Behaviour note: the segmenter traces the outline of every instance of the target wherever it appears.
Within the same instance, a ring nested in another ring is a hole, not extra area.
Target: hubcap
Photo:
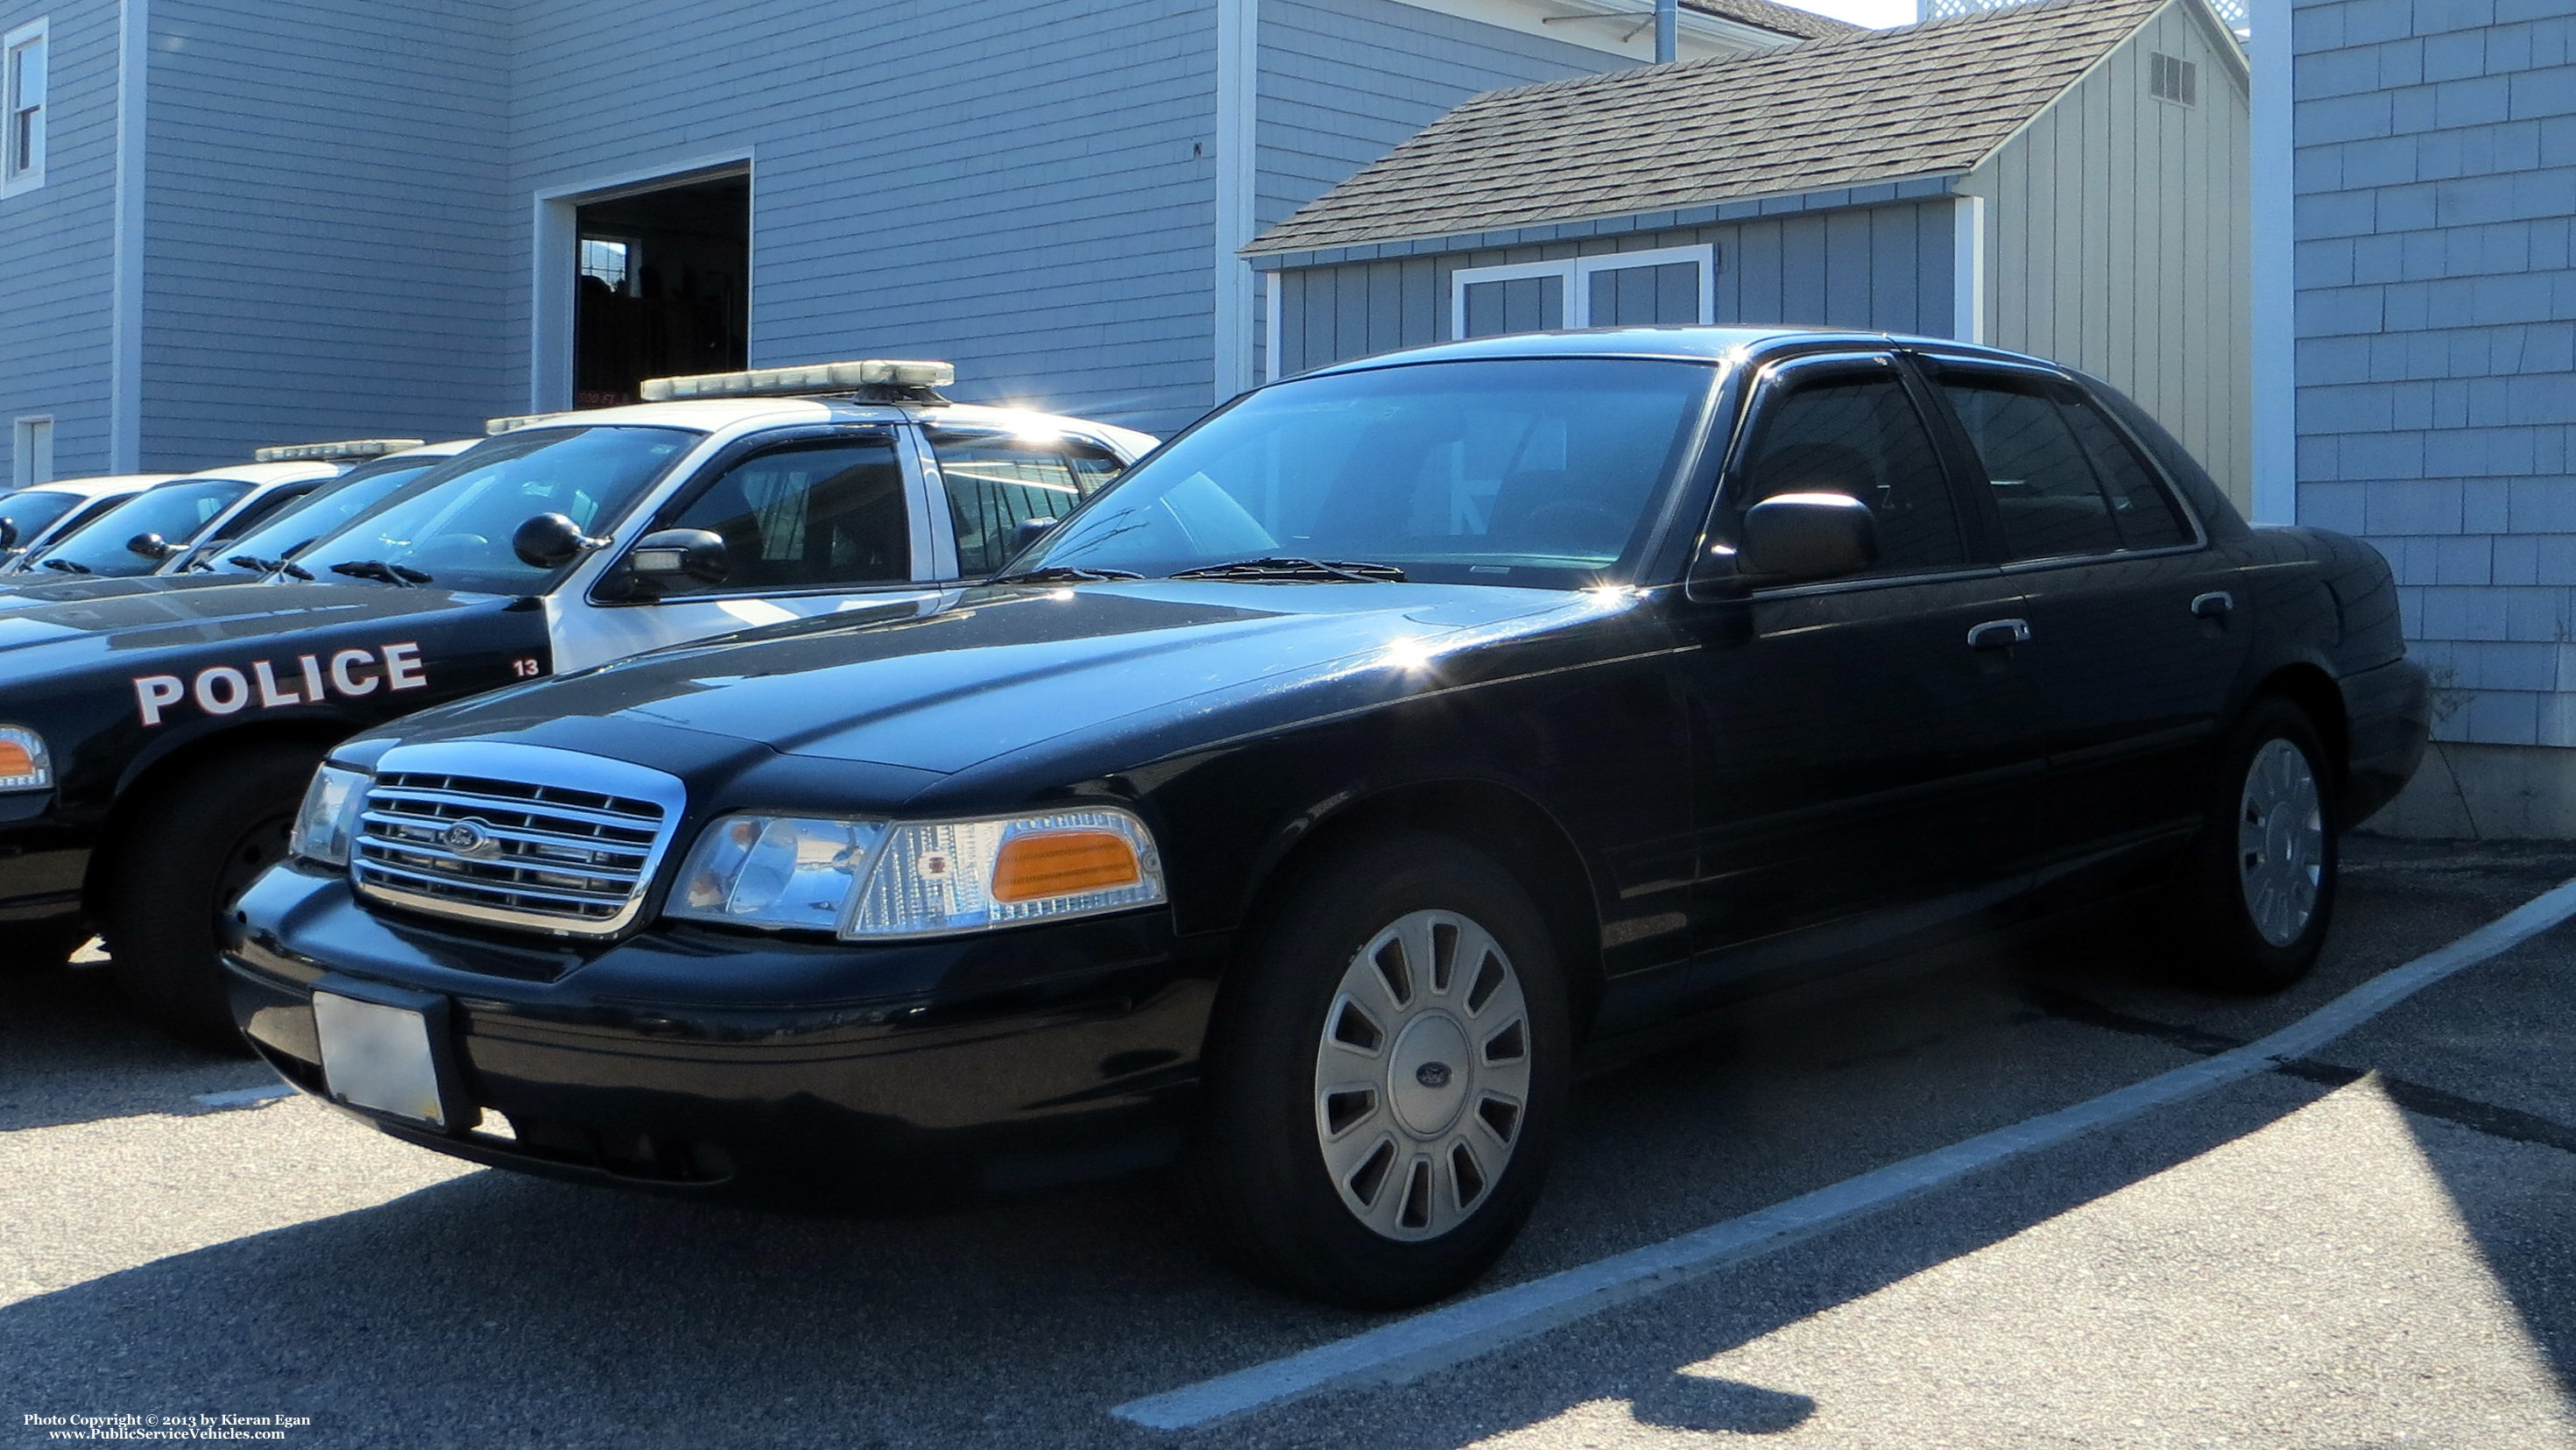
[[[1407,914],[1377,932],[1349,961],[1328,1013],[1315,1064],[1315,1121],[1322,1158],[1346,1207],[1375,1233],[1397,1241],[1425,1241],[1449,1232],[1478,1209],[1502,1176],[1520,1135],[1529,1088],[1531,1043],[1523,994],[1508,955],[1480,925],[1454,912],[1427,910]]]
[[[2322,882],[2324,839],[2320,792],[2306,754],[2288,740],[2275,738],[2260,748],[2249,767],[2241,796],[2238,823],[2238,863],[2244,904],[2257,932],[2273,947],[2286,947],[2302,935],[2314,914]]]

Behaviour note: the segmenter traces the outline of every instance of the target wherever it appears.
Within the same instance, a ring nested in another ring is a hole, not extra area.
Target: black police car
[[[878,611],[910,616],[1000,565],[1021,522],[1060,515],[1156,441],[1109,424],[948,402],[936,390],[954,375],[945,362],[861,361],[647,382],[648,404],[494,422],[496,434],[398,484],[315,541],[298,529],[276,551],[209,573],[63,583],[0,594],[0,950],[60,960],[73,939],[103,928],[124,994],[166,1028],[236,1046],[214,934],[223,905],[284,850],[287,821],[325,748],[354,731],[425,706],[658,647],[799,617]]]
[[[786,625],[437,709],[337,746],[305,799],[292,854],[243,896],[230,948],[236,1018],[278,1071],[409,1141],[493,1165],[694,1194],[814,1188],[865,1198],[1035,1183],[1186,1155],[1203,1222],[1261,1279],[1349,1304],[1404,1305],[1454,1290],[1491,1262],[1524,1218],[1562,1125],[1575,1053],[1971,926],[2027,920],[2124,893],[2169,893],[2178,969],[2223,989],[2277,989],[2313,962],[2335,905],[2336,832],[2386,802],[2412,773],[2427,736],[2427,677],[2405,658],[2388,568],[2365,544],[2311,529],[2250,529],[2167,433],[2104,385],[2039,361],[1937,340],[1712,329],[1642,329],[1483,339],[1348,363],[1252,393],[1148,458],[986,586],[913,620]]]

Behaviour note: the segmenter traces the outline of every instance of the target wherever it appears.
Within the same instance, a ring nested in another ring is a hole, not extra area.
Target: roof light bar
[[[943,388],[955,382],[955,367],[948,362],[871,359],[750,370],[739,372],[646,379],[639,390],[646,403],[689,399],[814,394],[872,387]]]
[[[486,425],[486,436],[497,436],[521,429],[551,422],[568,415],[560,412],[498,417],[488,419]]]
[[[424,439],[361,439],[259,448],[254,453],[254,462],[267,463],[368,459],[423,446]]]

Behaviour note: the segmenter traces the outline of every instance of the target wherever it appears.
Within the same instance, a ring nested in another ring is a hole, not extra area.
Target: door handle
[[[2231,612],[2233,607],[2232,595],[2223,591],[2213,591],[2200,594],[2190,601],[2189,613],[2196,618],[2217,620],[2226,618]]]
[[[2012,618],[1983,622],[1971,628],[1966,635],[1969,648],[1981,650],[2005,648],[2028,643],[2031,638],[2031,627],[2025,619]]]

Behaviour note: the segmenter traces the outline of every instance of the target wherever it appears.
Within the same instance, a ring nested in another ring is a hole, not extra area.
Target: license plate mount
[[[351,1107],[381,1113],[444,1132],[451,1131],[463,1107],[447,1050],[448,1003],[445,998],[328,976],[316,985],[312,999],[316,1034],[328,1096]]]

